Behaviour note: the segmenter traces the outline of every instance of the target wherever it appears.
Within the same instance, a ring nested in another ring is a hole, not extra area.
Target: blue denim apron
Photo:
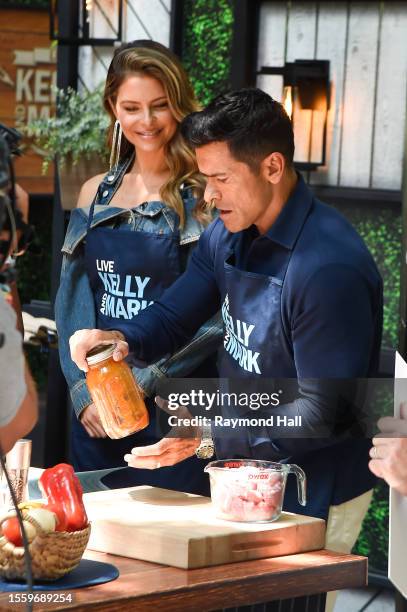
[[[181,273],[178,230],[165,234],[140,231],[118,231],[104,227],[91,228],[94,210],[95,200],[89,212],[85,250],[85,265],[94,297],[97,325],[99,329],[120,329],[122,322],[127,322],[161,296],[164,290],[170,286]],[[152,397],[146,400],[151,422],[145,430],[119,440],[104,438],[90,438],[84,428],[74,415],[72,423],[72,459],[77,470],[106,468],[126,465],[123,456],[135,446],[149,445],[158,441],[161,436],[157,435],[157,408]],[[111,474],[111,481],[104,483],[110,486],[152,485],[205,495],[209,495],[209,484],[207,476],[203,471],[205,463],[192,457],[172,467],[165,467],[154,470],[142,470],[131,468]],[[165,417],[162,424],[166,423]]]
[[[222,314],[224,322],[224,344],[219,364],[219,376],[230,381],[224,384],[233,385],[233,378],[251,378],[254,386],[260,383],[261,378],[297,379],[297,374],[294,363],[291,372],[286,369],[282,372],[279,364],[272,361],[270,355],[276,353],[281,345],[281,336],[284,332],[281,321],[281,297],[286,274],[290,260],[289,256],[279,278],[241,270],[234,266],[234,253],[229,253],[224,260],[224,281],[222,289]],[[290,457],[282,462],[296,463],[302,467],[307,475],[308,502],[305,508],[298,503],[296,479],[290,475],[287,482],[283,508],[287,511],[326,518],[333,493],[334,481],[333,476],[338,456],[342,453],[346,453],[351,441],[344,445],[324,449],[322,462],[318,451],[301,456]],[[231,455],[231,443],[225,438],[220,437],[216,444],[217,458],[225,458]],[[236,413],[233,407],[228,408],[222,407],[223,417],[235,417]],[[277,350],[270,350],[273,345],[277,346]],[[263,455],[262,459],[269,458]]]

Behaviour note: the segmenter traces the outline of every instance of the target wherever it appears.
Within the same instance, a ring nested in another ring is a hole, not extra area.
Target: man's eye
[[[228,180],[227,179],[226,177],[219,178],[221,177],[217,177],[217,180],[222,183],[224,183]]]

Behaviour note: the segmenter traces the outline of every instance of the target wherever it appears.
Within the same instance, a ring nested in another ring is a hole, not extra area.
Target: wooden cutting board
[[[209,566],[232,562],[284,555],[322,549],[325,541],[325,522],[320,519],[288,513],[283,513],[279,520],[272,523],[255,524],[225,521],[216,518],[210,498],[147,486],[141,486],[84,494],[84,500],[87,512],[92,525],[88,548],[95,550],[187,569]]]

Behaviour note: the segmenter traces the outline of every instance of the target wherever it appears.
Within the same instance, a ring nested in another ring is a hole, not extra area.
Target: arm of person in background
[[[382,435],[377,435],[373,440],[373,446],[370,452],[371,460],[368,466],[375,476],[382,478],[386,481],[388,485],[396,490],[402,495],[407,496],[407,404],[400,405],[400,418],[388,417],[384,417],[379,420],[378,426]]]
[[[21,334],[17,331],[15,322],[16,318],[12,308],[0,297],[0,330],[1,334],[0,361],[0,443],[2,452],[7,453],[14,445],[17,440],[29,433],[36,423],[38,416],[38,399],[34,383],[23,355]]]

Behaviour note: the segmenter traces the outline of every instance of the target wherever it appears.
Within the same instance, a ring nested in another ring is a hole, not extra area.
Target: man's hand
[[[106,438],[107,435],[104,429],[97,410],[95,404],[92,403],[83,410],[80,415],[79,419],[81,423],[86,430],[89,436],[93,438]]]
[[[123,334],[118,331],[104,331],[96,329],[83,329],[76,332],[72,335],[69,341],[71,354],[71,357],[81,371],[88,372],[88,366],[86,360],[86,354],[94,347],[101,344],[110,344],[115,343],[116,347],[113,356],[114,361],[119,361],[125,358],[129,352],[129,348]]]
[[[127,454],[123,457],[130,467],[142,469],[154,469],[162,467],[174,465],[190,457],[195,455],[195,451],[201,441],[201,431],[199,427],[180,426],[172,428],[167,437],[152,445],[141,447],[136,447],[132,449],[131,454]],[[192,416],[189,412],[186,407],[180,406],[175,410],[168,408],[168,402],[160,397],[156,397],[155,402],[164,411],[171,415],[176,415],[179,419],[190,418]],[[178,435],[182,437],[175,437]]]
[[[400,408],[400,414],[401,418],[385,417],[379,420],[378,427],[384,436],[376,436],[373,440],[373,446],[370,452],[371,460],[369,463],[370,470],[377,476],[384,479],[389,485],[403,495],[407,496],[407,404],[402,404]]]
[[[180,438],[170,437],[164,438],[157,443],[152,445],[141,447],[136,447],[132,449],[131,454],[125,454],[124,459],[130,467],[142,469],[154,469],[162,467],[174,465],[195,454],[195,449],[199,446],[200,438]]]

